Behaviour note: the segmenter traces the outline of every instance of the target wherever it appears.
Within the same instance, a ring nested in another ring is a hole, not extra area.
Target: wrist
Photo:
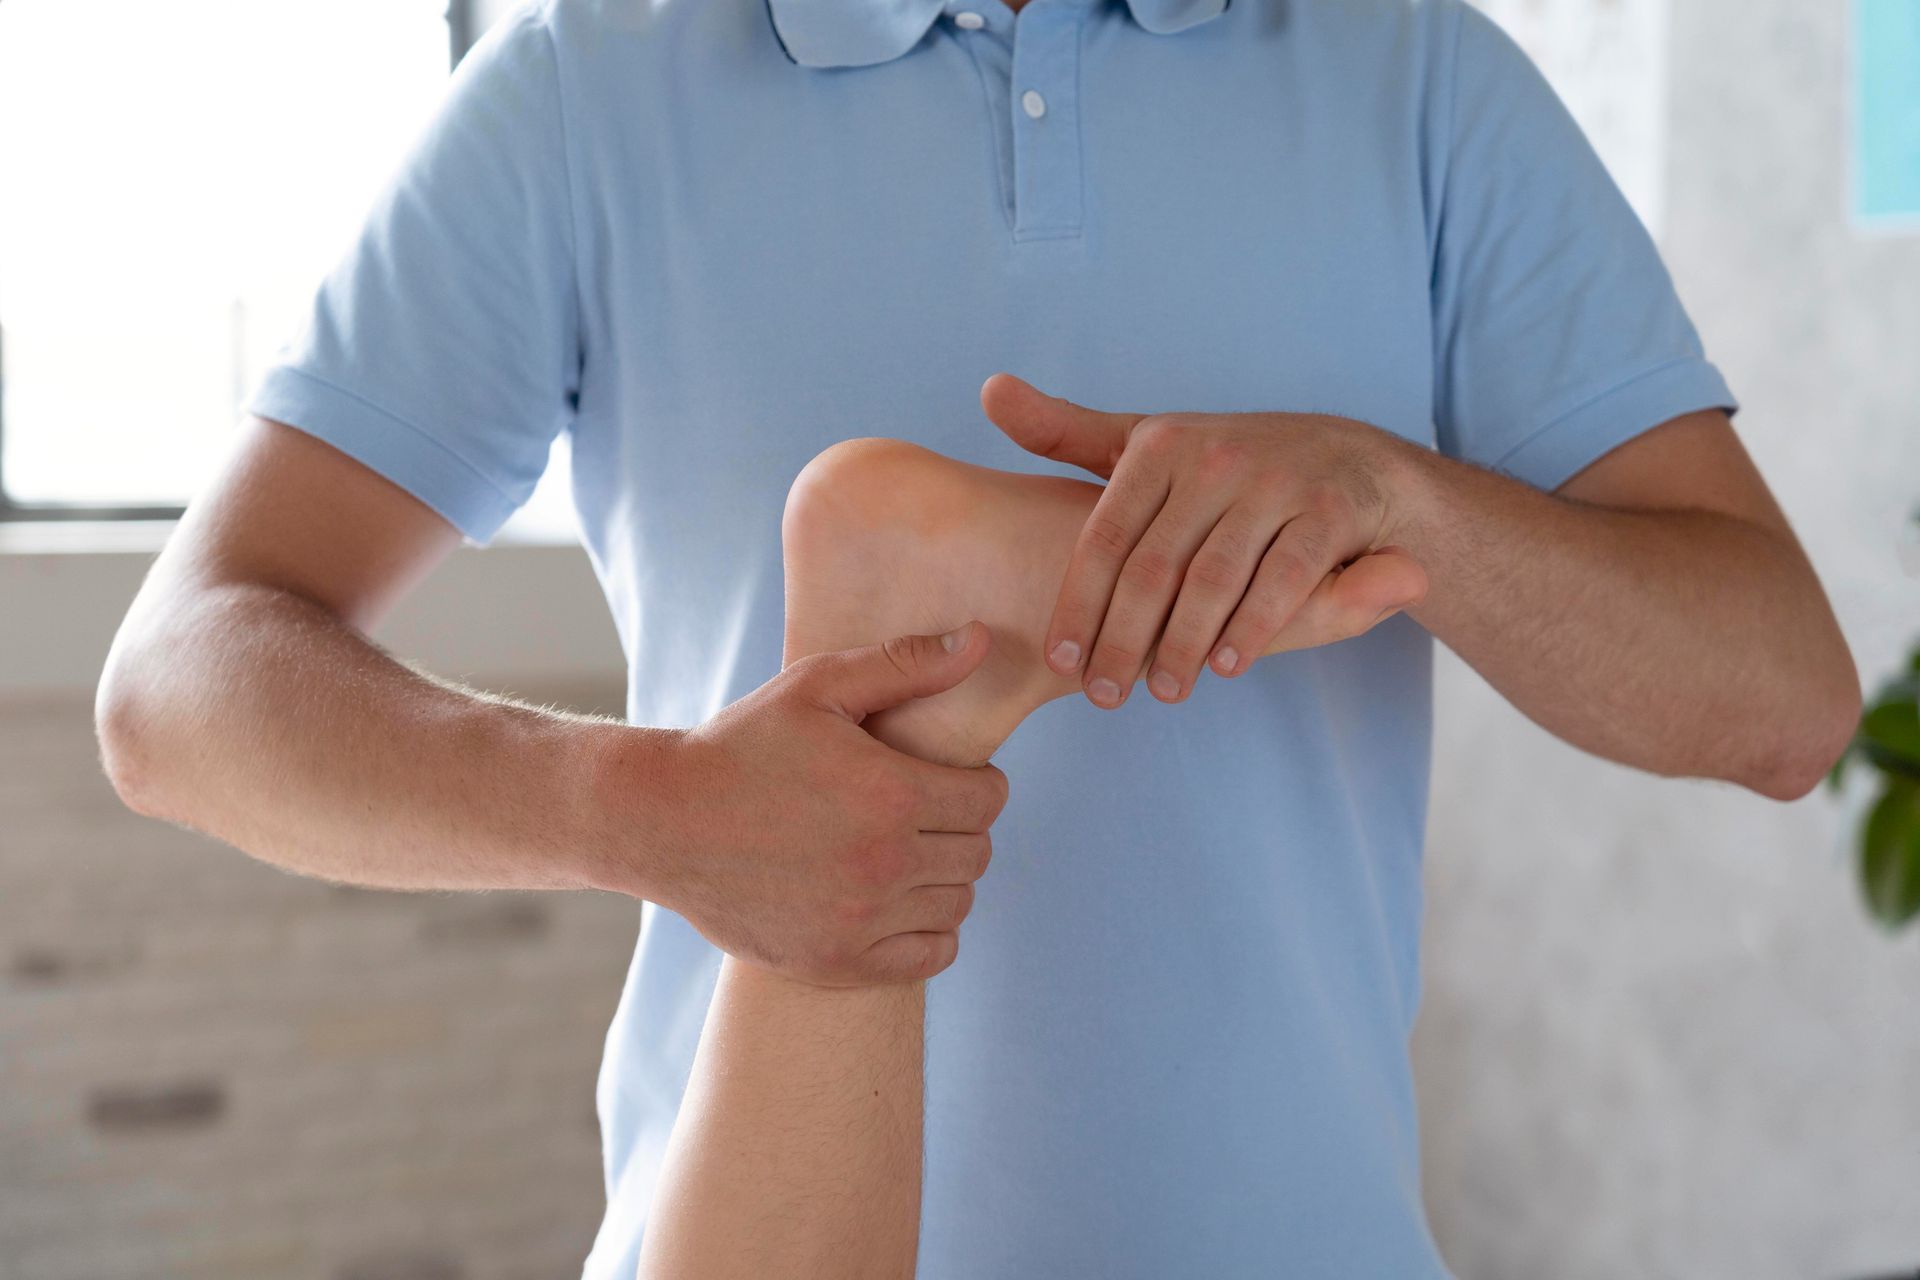
[[[1444,477],[1440,474],[1447,461],[1433,450],[1382,429],[1374,446],[1373,471],[1382,490],[1384,513],[1374,547],[1397,546],[1424,564],[1424,554],[1430,547],[1430,533],[1443,502],[1441,494]]]
[[[596,722],[589,727],[581,746],[585,760],[576,775],[585,781],[574,810],[582,820],[575,840],[581,880],[589,887],[658,902],[667,901],[673,881],[672,870],[687,844],[676,798],[688,793],[688,736],[685,731],[639,727],[616,722]]]

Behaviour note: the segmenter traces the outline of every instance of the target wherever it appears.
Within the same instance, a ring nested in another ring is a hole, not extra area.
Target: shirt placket
[[[1015,200],[1014,235],[1019,240],[1078,237],[1082,224],[1082,172],[1078,102],[1080,34],[1084,5],[1058,0],[1040,0],[1023,9],[1015,25],[1011,83]]]
[[[962,38],[982,42],[969,45],[985,89],[1008,190],[1013,236],[1016,242],[1075,238],[1081,234],[1083,221],[1082,163],[1079,100],[1081,29],[1088,7],[1084,0],[1031,0],[1016,17],[998,0],[950,2],[947,13]]]

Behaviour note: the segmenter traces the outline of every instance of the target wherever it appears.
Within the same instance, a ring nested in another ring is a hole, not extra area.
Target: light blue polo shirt
[[[483,41],[249,407],[331,441],[485,541],[533,488],[557,433],[572,435],[573,494],[630,663],[634,722],[691,726],[776,673],[781,639],[780,511],[789,480],[816,451],[853,435],[897,436],[982,465],[1042,471],[980,416],[977,387],[1002,368],[1081,403],[1128,410],[1313,411],[1349,416],[1550,489],[1634,434],[1688,411],[1732,404],[1648,238],[1560,103],[1513,43],[1456,0],[1035,0],[1018,17],[993,0],[548,0],[517,12]],[[1070,699],[1043,707],[1000,753],[1013,788],[957,966],[931,984],[922,1275],[937,1280],[1444,1276],[1423,1216],[1407,1039],[1416,1011],[1430,711],[1430,637],[1402,617],[1355,641],[1268,660],[1234,683],[1208,678],[1182,707],[1137,697],[1116,714]],[[609,1205],[586,1275],[631,1277],[659,1162],[696,1045],[719,957],[682,919],[648,906],[598,1089]]]

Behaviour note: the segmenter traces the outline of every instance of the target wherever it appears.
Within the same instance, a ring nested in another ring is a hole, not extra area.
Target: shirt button
[[[961,29],[970,31],[982,29],[985,25],[985,19],[978,13],[970,11],[963,11],[955,14],[953,20],[956,26]]]
[[[1021,104],[1024,111],[1030,118],[1037,120],[1044,116],[1047,109],[1045,100],[1040,93],[1034,90],[1028,90],[1022,95]]]

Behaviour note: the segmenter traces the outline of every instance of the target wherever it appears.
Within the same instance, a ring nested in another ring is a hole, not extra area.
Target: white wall
[[[1531,726],[1450,658],[1442,665],[1429,863],[1428,999],[1416,1042],[1427,1145],[1427,1192],[1438,1237],[1462,1280],[1652,1276],[1696,1280],[1841,1277],[1920,1267],[1920,930],[1890,941],[1866,922],[1852,877],[1850,813],[1823,793],[1783,807],[1718,786],[1657,781],[1585,759]],[[1920,495],[1920,238],[1860,238],[1847,225],[1844,164],[1847,6],[1780,0],[1688,0],[1673,12],[1665,248],[1686,302],[1744,406],[1736,422],[1820,568],[1870,686],[1920,633],[1920,582],[1899,564],[1904,519]]]
[[[619,682],[624,664],[602,594],[584,551],[575,545],[501,542],[485,550],[462,546],[377,631],[376,640],[448,677],[478,681],[492,688],[528,678],[541,683]],[[54,694],[87,694],[96,682],[114,632],[169,527],[164,525],[55,525],[0,527],[0,681],[0,698]],[[30,608],[16,602],[57,602],[57,608]]]

